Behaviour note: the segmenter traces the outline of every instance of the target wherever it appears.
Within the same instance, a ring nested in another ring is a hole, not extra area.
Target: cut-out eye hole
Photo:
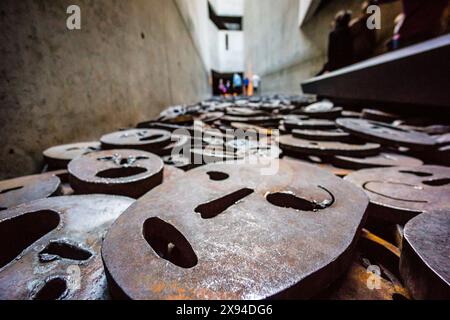
[[[3,211],[8,209],[4,207],[0,207],[0,211]]]
[[[146,169],[139,167],[122,167],[120,168],[113,168],[101,171],[96,174],[97,177],[104,178],[116,179],[121,178],[125,178],[141,174],[147,171]]]
[[[66,149],[66,151],[73,151],[80,150],[80,148],[78,147],[74,147]]]
[[[149,158],[150,157],[143,156],[139,156],[135,158],[137,162],[138,161],[143,160],[148,160]]]
[[[39,258],[41,262],[48,262],[53,261],[59,259],[63,259],[80,261],[84,261],[89,259],[92,255],[90,252],[75,245],[69,243],[63,242],[50,242],[44,250],[39,253]]]
[[[210,179],[214,181],[221,181],[225,180],[229,178],[229,175],[225,173],[221,172],[213,171],[209,172],[206,173],[208,174]]]
[[[8,264],[18,256],[27,248],[53,230],[59,225],[60,219],[59,214],[53,211],[47,210],[28,213],[4,221],[0,223],[0,268],[1,268]]]
[[[333,195],[329,191],[322,187],[319,187],[327,192],[331,197],[331,199],[318,203],[314,201],[310,201],[296,196],[292,193],[288,192],[284,192],[270,193],[266,196],[267,201],[273,205],[283,208],[289,208],[302,211],[316,211],[324,209],[331,206],[335,200]]]
[[[10,192],[22,189],[23,187],[24,186],[19,186],[17,187],[11,188],[0,191],[0,194],[4,194]]]
[[[381,123],[377,123],[372,125],[372,129],[388,129],[394,131],[404,132],[408,132],[407,130],[397,127],[386,124]]]
[[[116,158],[109,156],[105,157],[103,157],[96,159],[99,161],[112,161]]]
[[[244,188],[220,198],[204,204],[198,206],[195,210],[195,212],[201,214],[202,219],[209,219],[213,218],[217,216],[238,202],[252,194],[254,190],[248,188]]]
[[[424,172],[414,171],[400,171],[400,173],[409,174],[414,175],[420,177],[428,177],[433,175],[434,174]]]
[[[64,278],[57,277],[46,281],[45,285],[31,298],[34,300],[48,300],[46,301],[54,300],[58,300],[63,298],[67,293],[67,284]]]
[[[156,140],[160,139],[164,137],[163,135],[150,135],[152,136],[145,137],[138,139],[141,141],[149,141]]]
[[[429,186],[436,186],[434,187],[443,186],[450,184],[450,178],[446,178],[442,179],[438,179],[434,180],[424,181],[422,183]]]
[[[123,165],[121,166],[129,164],[129,160],[127,159],[121,159],[120,161],[120,165]]]
[[[179,267],[187,269],[195,267],[198,263],[198,259],[192,247],[187,239],[183,235],[183,234],[170,224],[156,217],[146,220],[143,226],[143,235],[145,239],[159,257],[166,260]]]

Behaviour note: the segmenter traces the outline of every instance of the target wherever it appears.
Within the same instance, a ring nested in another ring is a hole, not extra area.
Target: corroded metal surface
[[[100,140],[102,144],[102,149],[137,149],[152,152],[153,150],[162,148],[171,143],[171,134],[169,131],[154,129],[132,129],[112,133],[102,136]]]
[[[149,193],[119,218],[106,237],[102,252],[114,296],[136,299],[246,299],[279,298],[308,298],[323,290],[346,270],[351,262],[353,248],[363,221],[368,200],[362,191],[323,170],[316,167],[292,161],[280,160],[278,175],[269,176],[261,175],[262,166],[247,164],[214,164],[192,170],[176,183],[166,183]]]
[[[304,130],[296,129],[292,131],[293,137],[303,139],[321,141],[345,142],[351,143],[352,140],[358,140],[353,138],[350,134],[344,131],[339,129],[329,130]]]
[[[50,169],[54,170],[59,169],[66,169],[69,162],[74,159],[80,156],[93,152],[101,150],[101,144],[97,141],[92,142],[88,142],[78,143],[63,145],[52,147],[44,151],[43,154],[45,160]]]
[[[390,113],[379,110],[373,109],[363,109],[362,112],[362,118],[364,119],[383,122],[390,123],[395,122],[393,121],[399,120],[400,116],[395,114]]]
[[[371,168],[382,167],[387,167],[402,166],[415,167],[423,165],[423,162],[419,159],[399,154],[389,153],[380,153],[379,155],[364,157],[359,158],[355,157],[337,156],[332,160],[334,164],[344,168],[359,169]]]
[[[422,214],[408,222],[405,227],[402,253],[400,263],[400,273],[406,285],[410,290],[415,299],[439,299],[446,300],[450,299],[450,210],[445,210],[447,211]]]
[[[287,130],[302,129],[321,130],[325,130],[336,129],[336,125],[334,121],[317,119],[301,120],[287,119],[281,122],[281,123]]]
[[[137,198],[144,194],[161,183],[163,178],[163,163],[161,159],[155,155],[144,151],[120,149],[122,150],[111,150],[92,153],[73,160],[69,164],[68,169],[70,176],[70,183],[73,189],[79,194],[90,194],[97,193],[121,195]]]
[[[436,145],[436,141],[430,136],[424,133],[405,129],[380,122],[371,121],[363,119],[358,119],[340,118],[336,120],[336,124],[342,129],[362,138],[379,143],[389,145],[407,147],[413,149],[421,149],[432,148]]]
[[[163,183],[174,180],[177,181],[183,177],[185,173],[184,171],[174,166],[166,165],[164,168]]]
[[[100,195],[57,197],[34,201],[0,213],[0,242],[2,247],[0,251],[0,299],[4,300],[51,299],[62,299],[91,300],[104,299],[108,297],[107,284],[100,253],[103,238],[110,226],[122,212],[133,203],[132,199],[123,197]]]
[[[60,192],[61,181],[57,176],[53,175],[44,174],[42,175],[36,175],[28,176],[2,181],[0,181],[0,210],[4,210],[18,205],[24,203],[56,195]]]
[[[352,144],[339,142],[321,141],[316,141],[296,138],[291,135],[284,135],[279,137],[279,144],[281,149],[311,155],[328,155],[326,156],[338,155],[361,156],[377,154],[380,150],[380,145],[374,143]]]
[[[358,171],[349,175],[344,179],[363,188],[372,202],[368,213],[378,219],[400,224],[406,223],[410,219],[423,212],[450,209],[450,168],[438,166],[421,166],[419,167],[400,167],[367,169]]]

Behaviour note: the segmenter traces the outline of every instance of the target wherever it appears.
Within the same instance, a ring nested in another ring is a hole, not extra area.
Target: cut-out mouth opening
[[[18,190],[23,189],[23,186],[17,186],[19,187],[15,187],[6,189],[0,191],[0,194],[6,194],[6,193]]]
[[[166,260],[179,267],[187,269],[195,267],[198,263],[198,259],[192,247],[187,239],[183,235],[183,234],[170,224],[156,217],[146,220],[143,226],[143,235],[145,239],[159,257]]]
[[[195,212],[200,214],[203,219],[210,219],[215,217],[219,215],[229,208],[250,195],[254,193],[254,189],[244,188],[220,198],[204,204],[200,205],[196,207]]]
[[[221,172],[213,171],[208,172],[207,173],[209,176],[210,180],[217,181],[223,181],[229,178],[229,175],[225,173]]]
[[[413,175],[420,177],[429,177],[433,175],[433,174],[425,172],[413,171],[404,170],[399,172],[401,173]]]
[[[5,207],[0,207],[0,211],[3,211],[8,209]]]
[[[60,259],[63,259],[79,261],[85,261],[89,259],[92,255],[92,253],[75,245],[65,242],[59,241],[55,241],[49,243],[46,248],[39,253],[39,258],[41,262],[48,262]]]
[[[159,134],[155,135],[153,135],[141,138],[139,140],[143,142],[145,141],[149,141],[158,140],[164,137],[163,135]]]
[[[397,127],[386,124],[380,123],[373,123],[371,128],[374,129],[378,129],[382,128],[383,129],[387,129],[400,132],[404,132],[402,133],[408,132],[407,130]]]
[[[137,167],[123,167],[121,168],[113,168],[101,171],[95,175],[98,176],[96,177],[114,179],[125,178],[135,176],[143,173],[147,171],[145,168]]]
[[[335,200],[333,195],[329,191],[322,187],[318,187],[324,190],[330,195],[330,199],[325,200],[319,203],[315,201],[306,200],[297,196],[290,192],[285,192],[269,193],[266,197],[267,201],[273,205],[279,207],[284,208],[288,208],[301,211],[311,211],[315,212],[329,207],[333,204]]]
[[[0,223],[0,269],[11,262],[23,252],[27,248],[53,230],[59,225],[60,221],[59,213],[49,210],[27,213],[5,221]]]
[[[74,151],[79,150],[82,148],[76,147],[72,147],[65,150],[68,151]]]
[[[45,285],[31,298],[34,300],[46,300],[48,301],[53,300],[57,300],[62,299],[66,295],[68,290],[66,281],[62,278],[58,277],[46,281]]]
[[[448,185],[449,183],[450,185],[450,178],[444,178],[442,179],[438,179],[434,180],[424,181],[422,183],[429,186],[439,187]]]

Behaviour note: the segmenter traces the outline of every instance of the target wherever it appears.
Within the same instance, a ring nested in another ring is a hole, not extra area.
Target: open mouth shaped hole
[[[80,148],[78,147],[72,147],[65,150],[68,151],[73,151],[80,150]]]
[[[59,226],[60,220],[59,214],[50,210],[27,213],[5,221],[0,223],[0,268],[4,267],[12,261],[26,249],[38,240]]]
[[[221,172],[213,171],[208,172],[206,173],[208,174],[210,179],[214,181],[221,181],[225,180],[229,178],[229,175],[225,173]]]
[[[143,235],[145,239],[159,257],[166,260],[179,267],[187,269],[195,267],[198,263],[198,259],[192,247],[187,239],[183,235],[183,234],[170,224],[160,219],[155,217],[146,220],[143,226]]]
[[[137,167],[123,167],[121,168],[113,168],[105,170],[99,172],[96,176],[102,178],[107,178],[114,179],[125,178],[141,174],[147,171],[145,168]]]
[[[434,174],[423,172],[415,171],[411,171],[403,170],[405,171],[400,171],[400,173],[408,174],[413,175],[420,177],[429,177],[433,175]]]
[[[66,295],[67,291],[67,282],[62,278],[58,277],[46,281],[45,285],[31,298],[34,300],[55,300],[62,299]]]
[[[39,253],[39,258],[41,262],[48,262],[60,259],[63,259],[79,261],[85,261],[89,259],[92,255],[90,252],[70,243],[62,242],[50,242],[44,250]]]
[[[149,141],[158,140],[164,137],[163,135],[159,134],[155,135],[153,135],[145,137],[138,139],[141,141]]]
[[[273,205],[283,208],[289,208],[302,211],[314,211],[314,212],[330,207],[334,203],[335,199],[333,195],[329,191],[322,187],[318,187],[324,190],[330,195],[330,199],[325,200],[319,203],[314,201],[307,200],[299,197],[289,192],[285,192],[269,193],[266,197],[267,201]]]
[[[422,183],[429,186],[444,186],[450,184],[450,178],[445,178],[443,179],[438,179],[434,180],[424,181]]]
[[[19,186],[17,187],[10,188],[3,190],[2,191],[1,189],[0,194],[6,194],[6,193],[22,189],[23,187],[24,186]]]
[[[254,192],[254,189],[244,188],[220,198],[204,204],[198,206],[195,210],[195,212],[200,214],[203,219],[210,219],[216,217],[229,208],[250,195]]]

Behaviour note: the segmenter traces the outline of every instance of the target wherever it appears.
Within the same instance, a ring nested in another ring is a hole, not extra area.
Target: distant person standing
[[[231,89],[232,89],[231,86],[231,81],[229,80],[227,80],[226,84],[225,88],[226,86],[226,94],[232,94]]]
[[[259,90],[261,81],[260,77],[256,74],[254,75],[253,75],[252,79],[253,91],[255,95],[259,93]]]
[[[403,11],[402,20],[393,37],[392,42],[392,49],[396,49],[404,47],[436,37],[444,33],[443,21],[446,10],[449,4],[449,0],[402,0],[403,6]],[[394,2],[399,0],[371,0],[370,3],[376,5]]]
[[[223,79],[221,79],[219,80],[219,84],[218,88],[222,95],[225,95],[227,91],[226,87],[225,87]]]
[[[236,72],[233,76],[233,85],[234,93],[238,95],[241,95],[242,93],[242,80],[241,76],[237,73]]]
[[[248,96],[249,88],[250,81],[248,77],[245,77],[244,80],[244,95]]]
[[[361,7],[362,12],[360,16],[354,19],[350,23],[350,30],[352,35],[353,41],[353,64],[370,58],[374,55],[377,40],[376,37],[376,29],[369,29],[367,26],[367,22],[371,15],[367,10],[369,6],[369,2],[365,0]]]

